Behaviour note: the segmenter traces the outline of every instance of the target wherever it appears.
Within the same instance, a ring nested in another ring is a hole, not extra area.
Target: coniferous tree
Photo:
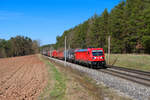
[[[149,45],[148,47],[150,32],[150,1],[148,0],[122,0],[119,4],[112,9],[110,13],[109,14],[106,8],[104,11],[100,16],[96,14],[83,23],[69,30],[65,31],[63,35],[58,38],[56,44],[57,48],[64,47],[64,36],[67,36],[68,41],[69,41],[71,49],[72,48],[79,48],[96,47],[100,47],[104,48],[105,52],[107,49],[107,40],[108,36],[111,36],[111,52],[114,53],[137,53],[144,52],[149,53]]]

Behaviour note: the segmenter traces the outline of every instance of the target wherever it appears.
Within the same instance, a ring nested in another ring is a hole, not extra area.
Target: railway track
[[[105,73],[118,77],[131,81],[142,85],[150,87],[150,72],[148,72],[137,70],[126,68],[114,66],[108,65],[107,66],[106,65],[107,69],[98,69],[98,71],[100,71],[104,73]]]
[[[119,67],[116,66],[112,66],[108,65],[110,66],[107,65],[108,68],[106,69],[101,69],[97,71],[100,71],[104,73],[105,73],[118,77],[131,81],[142,85],[150,87],[150,72],[141,71],[132,69]]]
[[[130,69],[126,70],[120,70],[123,68],[120,68],[116,69],[109,66],[107,69],[92,69],[88,68],[85,66],[79,65],[74,63],[72,64],[68,62],[67,61],[67,66],[73,68],[71,69],[77,70],[83,73],[86,73],[86,75],[90,75],[88,76],[95,80],[99,83],[100,82],[104,83],[107,87],[110,87],[126,94],[134,98],[134,99],[141,100],[148,100],[150,99],[146,99],[150,97],[150,78],[148,72],[145,72],[148,74],[144,75],[146,74],[143,72],[139,71],[130,71]],[[56,61],[55,62],[63,65],[66,63],[62,60],[60,60],[53,58],[48,58],[52,60],[52,61]],[[141,73],[137,73],[135,72],[141,72]],[[144,73],[145,74],[141,74],[142,73]]]
[[[143,75],[148,76],[150,76],[150,72],[137,70],[135,69],[126,68],[120,67],[109,65],[107,65],[107,68],[115,69],[118,70],[130,72]]]

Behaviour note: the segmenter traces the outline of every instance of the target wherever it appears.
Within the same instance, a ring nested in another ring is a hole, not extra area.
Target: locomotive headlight
[[[93,60],[97,58],[95,57],[91,57],[94,59]]]
[[[103,59],[103,57],[100,57],[100,59]]]

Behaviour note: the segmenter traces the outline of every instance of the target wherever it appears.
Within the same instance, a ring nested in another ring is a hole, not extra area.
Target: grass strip
[[[150,71],[150,55],[138,54],[110,54],[110,65],[114,65],[116,66],[128,68],[141,70],[144,71]],[[106,62],[107,60],[107,54],[105,55],[106,57]]]
[[[65,79],[62,74],[58,71],[54,65],[50,63],[47,63],[50,65],[53,72],[53,76],[56,82],[55,81],[55,85],[53,89],[50,94],[52,97],[53,98],[55,99],[53,100],[63,100],[64,96],[65,96],[65,92],[66,88]]]
[[[48,83],[47,87],[43,90],[43,92],[40,96],[40,100],[50,99],[51,100],[64,100],[66,88],[65,79],[64,75],[58,71],[56,67],[46,59],[42,57],[39,57],[43,60],[41,61],[44,61],[47,66],[49,79],[48,78]],[[52,78],[54,82],[54,86],[51,90],[51,85],[52,87],[50,80],[52,80]]]

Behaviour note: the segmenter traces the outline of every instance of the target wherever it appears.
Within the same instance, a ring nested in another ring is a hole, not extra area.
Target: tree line
[[[111,36],[111,52],[114,53],[150,53],[150,0],[123,0],[109,12],[108,12],[106,8],[103,13],[100,15],[96,14],[81,24],[78,25],[73,28],[70,29],[65,31],[64,32],[62,36],[58,36],[56,37],[57,43],[53,46],[57,49],[58,48],[64,47],[64,40],[66,35],[67,37],[67,47],[70,48],[80,48],[95,47],[99,47],[104,48],[105,52],[107,52],[108,44],[108,37]]]
[[[0,58],[9,57],[22,56],[32,54],[38,53],[39,51],[39,45],[37,41],[35,40],[30,39],[32,38],[21,36],[15,36],[17,37],[13,37],[8,40],[2,39],[0,39]]]

